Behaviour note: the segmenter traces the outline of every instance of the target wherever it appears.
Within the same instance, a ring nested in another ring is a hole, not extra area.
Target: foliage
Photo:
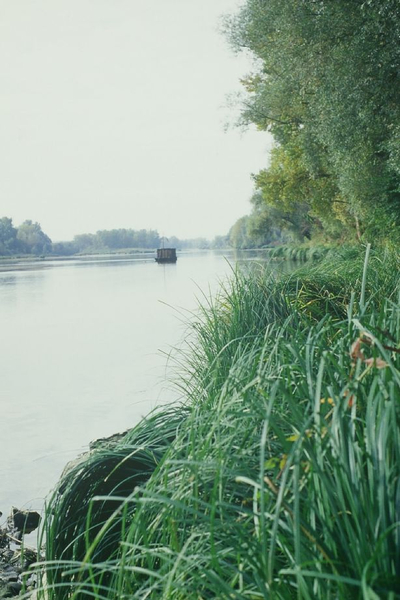
[[[160,237],[157,231],[153,230],[149,230],[115,229],[116,230],[105,230],[97,231],[96,234],[81,234],[75,236],[73,242],[78,251],[82,253],[87,252],[97,252],[110,250],[143,249],[153,250],[160,247],[163,242],[168,245],[180,249],[210,249],[210,242],[204,238],[184,239],[180,239],[175,236],[164,238]]]
[[[19,253],[24,254],[30,254],[39,255],[51,253],[52,243],[49,237],[43,232],[39,223],[26,220],[17,228],[13,226],[11,218],[5,217],[0,219],[0,255],[5,255],[7,256]]]
[[[17,238],[21,247],[24,252],[37,255],[43,254],[47,254],[51,252],[52,244],[51,239],[43,232],[39,223],[35,222],[35,223],[30,220],[26,220],[18,227]]]
[[[63,242],[53,242],[52,247],[52,254],[59,256],[71,256],[78,253],[79,250],[77,245],[72,241],[67,241]]]
[[[399,154],[400,93],[399,76],[400,54],[398,41],[400,18],[396,0],[369,0],[365,2],[338,0],[334,2],[294,0],[246,0],[238,14],[225,20],[225,32],[236,51],[249,50],[255,58],[254,71],[242,79],[247,94],[242,103],[241,124],[255,123],[259,129],[271,131],[277,144],[272,154],[270,167],[256,176],[256,182],[262,190],[266,202],[287,207],[299,202],[308,202],[312,216],[320,218],[324,225],[332,215],[347,224],[355,220],[358,234],[374,239],[399,236],[400,217]]]
[[[11,255],[19,251],[19,244],[17,238],[17,230],[12,224],[12,219],[10,218],[4,217],[0,219],[0,255]]]
[[[296,217],[292,212],[285,211],[265,204],[260,193],[255,193],[251,199],[253,207],[252,213],[237,220],[228,233],[228,238],[230,246],[237,249],[266,247],[284,243],[298,237],[302,239],[302,234],[299,228],[300,226]]]
[[[93,234],[84,234],[76,235],[73,241],[79,252],[125,249],[131,248],[142,249],[154,249],[160,247],[160,238],[157,232],[152,230],[115,229],[112,230],[100,230]]]
[[[237,220],[230,230],[228,236],[231,247],[240,249],[247,248],[258,248],[278,245],[294,241],[301,242],[305,239],[309,240],[314,231],[321,229],[320,222],[311,216],[307,204],[298,202],[289,207],[273,203],[266,203],[262,191],[254,192],[251,199],[252,207],[252,213]]]
[[[221,249],[226,248],[229,246],[229,242],[228,235],[219,235],[214,238],[211,243],[211,248],[214,249]]]
[[[210,241],[202,237],[190,239],[181,239],[174,236],[168,238],[168,242],[170,246],[175,247],[182,250],[199,249],[210,249]]]
[[[325,262],[321,265],[324,273],[325,278],[328,271],[328,265],[334,265],[336,261],[348,261],[350,273],[355,276],[353,262],[356,261],[356,269],[359,268],[359,261],[364,251],[363,246],[343,244],[339,246],[331,243],[330,245],[309,245],[303,244],[281,245],[271,249],[269,252],[268,257],[273,260],[278,259],[283,259],[295,262],[318,261],[325,258]],[[304,273],[302,276],[306,277],[310,272],[309,266],[303,271],[297,271]],[[311,270],[312,276],[316,273]],[[336,280],[335,285],[340,285]],[[377,268],[379,268],[379,263],[376,264]]]
[[[125,229],[99,230],[95,234],[87,233],[76,235],[72,241],[52,242],[48,236],[42,231],[40,224],[27,220],[17,228],[13,226],[11,218],[3,217],[0,221],[0,256],[11,256],[19,253],[23,254],[69,256],[77,254],[142,250],[154,250],[160,247],[163,241],[156,230],[142,230]],[[211,243],[204,238],[182,239],[173,236],[168,239],[169,245],[182,249],[197,249],[222,248],[227,247],[227,236],[219,236]]]
[[[244,216],[237,220],[230,230],[228,235],[230,244],[233,248],[240,249],[248,248],[254,247],[254,243],[250,239],[248,232],[249,216]]]
[[[46,532],[46,551],[54,562],[48,573],[48,583],[52,586],[62,586],[60,597],[69,598],[73,583],[79,582],[80,576],[79,570],[74,572],[73,564],[85,555],[87,547],[92,544],[91,559],[97,562],[107,561],[118,550],[123,533],[120,520],[114,521],[115,511],[124,519],[130,520],[135,510],[134,504],[125,506],[121,514],[121,499],[129,497],[134,489],[145,482],[156,469],[176,435],[177,428],[186,415],[184,407],[175,407],[143,419],[136,428],[114,439],[105,440],[68,467],[63,476],[62,481],[55,491],[50,501],[52,513],[51,526]],[[66,562],[71,566],[71,583],[64,585],[65,580],[64,571]],[[106,579],[101,573],[98,579],[104,584]],[[93,575],[92,585],[96,585],[97,576]],[[91,521],[88,528],[88,517]]]
[[[173,598],[180,600],[205,598],[293,600],[396,598],[399,587],[400,544],[397,507],[400,455],[399,288],[398,257],[372,253],[368,268],[361,255],[348,260],[345,254],[293,274],[276,278],[257,267],[246,275],[238,273],[217,299],[204,306],[189,335],[187,354],[177,359],[186,407],[163,409],[110,448],[103,447],[68,473],[49,502],[46,520],[47,541],[46,598],[59,600],[69,598]],[[139,466],[147,482],[137,480]],[[113,462],[107,475],[101,466]],[[137,456],[143,466],[129,464]]]

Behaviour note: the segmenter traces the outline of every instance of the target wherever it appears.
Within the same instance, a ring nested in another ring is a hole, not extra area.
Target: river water
[[[214,294],[219,285],[231,272],[235,259],[232,254],[207,252],[180,254],[177,264],[157,265],[152,258],[144,261],[143,256],[46,261],[13,265],[0,273],[0,333],[1,339],[0,382],[1,449],[0,456],[0,509],[6,517],[12,505],[40,510],[44,499],[56,482],[65,464],[88,448],[89,441],[131,428],[155,406],[174,400],[176,394],[167,383],[170,370],[167,356],[172,346],[180,345],[185,333],[184,322],[197,307],[202,294]]]

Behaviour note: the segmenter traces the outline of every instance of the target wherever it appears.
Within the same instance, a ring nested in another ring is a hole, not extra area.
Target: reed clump
[[[45,598],[57,600],[71,598],[130,599],[310,599],[398,599],[400,586],[400,383],[399,360],[400,322],[398,257],[371,255],[367,258],[325,261],[294,274],[276,277],[261,269],[245,275],[237,273],[214,301],[209,301],[192,324],[185,355],[177,361],[184,404],[159,411],[131,431],[113,447],[100,449],[69,471],[48,503],[46,523],[46,562],[37,567],[46,571]]]
[[[272,259],[281,259],[301,263],[309,261],[318,261],[324,259],[340,258],[350,260],[358,258],[363,253],[364,247],[350,244],[344,244],[340,246],[336,245],[281,245],[269,249],[269,257]]]

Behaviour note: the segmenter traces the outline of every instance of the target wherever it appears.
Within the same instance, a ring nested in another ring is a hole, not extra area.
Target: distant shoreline
[[[116,251],[104,251],[62,255],[56,254],[50,254],[38,255],[26,254],[8,255],[0,256],[0,263],[5,262],[27,261],[56,260],[72,260],[80,258],[95,256],[132,255],[139,254],[152,254],[156,252],[156,249],[135,249],[131,251],[126,250]]]
[[[58,256],[49,255],[44,257],[35,256],[19,257],[1,257],[0,262],[0,272],[17,271],[23,271],[35,268],[39,266],[43,268],[51,266],[52,263],[59,262],[88,262],[102,259],[106,259],[118,261],[127,260],[135,260],[135,255],[140,256],[139,260],[146,261],[154,260],[154,251],[149,251],[145,252],[138,252],[134,254],[122,253],[105,253],[80,255]]]
[[[0,256],[0,272],[17,271],[22,271],[40,267],[45,268],[56,262],[86,262],[103,260],[118,261],[131,261],[135,260],[146,261],[154,261],[156,250],[140,249],[132,251],[104,252],[68,255],[52,255],[34,256],[30,255]],[[180,255],[190,252],[209,252],[211,249],[192,249],[179,251]],[[232,249],[223,249],[226,251],[232,251]],[[221,249],[215,249],[211,251],[219,251]]]

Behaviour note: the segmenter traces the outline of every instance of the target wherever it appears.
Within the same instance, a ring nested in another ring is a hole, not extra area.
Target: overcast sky
[[[252,69],[246,58],[235,57],[224,38],[217,32],[220,14],[235,12],[237,0],[0,0],[0,170],[0,216],[12,217],[15,226],[27,218],[40,222],[44,231],[55,241],[71,239],[75,234],[113,228],[157,229],[161,235],[176,235],[181,238],[225,234],[236,219],[249,212],[252,183],[250,175],[266,165],[271,142],[267,134],[254,131],[243,133],[235,129],[224,133],[224,123],[233,120],[233,111],[227,107],[226,95],[240,90],[239,78]]]

